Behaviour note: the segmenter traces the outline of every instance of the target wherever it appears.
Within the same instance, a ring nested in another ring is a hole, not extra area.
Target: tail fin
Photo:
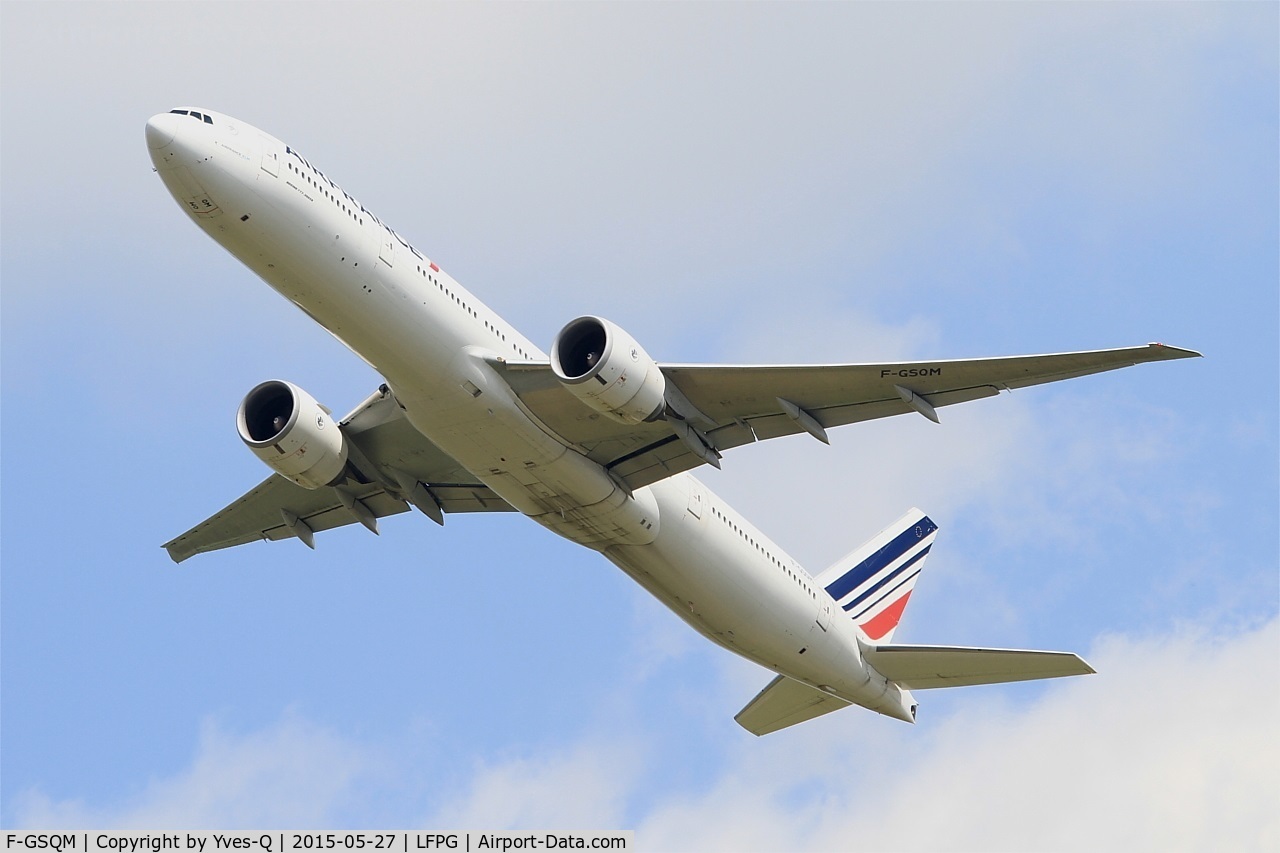
[[[913,507],[901,518],[847,556],[818,575],[816,580],[873,641],[888,643],[895,631],[937,532],[937,525],[919,509]]]

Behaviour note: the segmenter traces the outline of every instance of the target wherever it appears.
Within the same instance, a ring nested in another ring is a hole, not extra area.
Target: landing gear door
[[[704,511],[704,495],[701,489],[695,484],[691,486],[689,494],[688,510],[691,515],[698,519],[701,519]]]
[[[825,592],[821,594],[829,600],[822,602],[818,616],[817,621],[818,626],[824,631],[828,630],[831,621],[832,611],[832,603],[829,599],[829,596],[825,596]]]
[[[389,229],[383,227],[380,237],[379,259],[391,267],[395,266],[393,265],[395,251],[394,247],[395,243],[395,239]]]
[[[261,169],[270,175],[278,177],[280,165],[279,160],[279,153],[274,142],[264,137],[261,141],[262,154]]]

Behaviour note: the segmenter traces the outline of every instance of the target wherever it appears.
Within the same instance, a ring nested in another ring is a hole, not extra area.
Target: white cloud
[[[978,523],[1005,545],[1045,539],[1079,543],[1090,539],[1093,525],[1128,514],[1165,522],[1189,512],[1209,498],[1199,494],[1145,495],[1139,490],[1162,465],[1175,464],[1183,450],[1175,444],[1179,428],[1161,411],[1130,402],[1109,401],[1072,392],[1032,389],[940,411],[941,426],[914,415],[856,425],[833,432],[831,448],[801,436],[739,449],[725,459],[723,474],[706,473],[709,484],[767,527],[803,536],[803,541],[792,543],[800,560],[816,572],[915,503],[946,522],[966,514],[966,523]]]
[[[452,792],[433,795],[440,807],[394,814],[352,811],[369,789],[392,789],[401,781],[405,763],[384,761],[379,750],[293,715],[259,732],[237,736],[208,725],[191,768],[154,783],[138,799],[115,810],[28,793],[19,801],[18,827],[323,827],[341,823],[366,826],[373,820],[470,829],[635,828],[642,849],[765,850],[1013,850],[1110,849],[1118,850],[1275,849],[1280,842],[1280,737],[1280,687],[1275,662],[1280,646],[1280,620],[1272,621],[1215,636],[1192,626],[1159,637],[1103,636],[1091,652],[1100,675],[1054,684],[1037,698],[1013,703],[1000,692],[968,689],[949,716],[922,719],[914,728],[852,709],[759,740],[738,732],[704,782],[651,790],[656,767],[665,779],[686,759],[682,751],[655,743],[652,730],[616,731],[478,764]],[[457,778],[457,770],[436,766],[439,778]],[[729,677],[711,695],[737,689]]]
[[[465,789],[418,823],[423,826],[494,830],[551,829],[617,829],[623,822],[627,799],[631,795],[644,763],[636,739],[624,736],[608,741],[591,739],[551,753],[480,764]]]
[[[637,829],[641,844],[652,849],[781,850],[785,849],[992,850],[1112,849],[1117,850],[1275,849],[1280,840],[1280,745],[1274,720],[1280,719],[1280,693],[1275,670],[1280,624],[1274,621],[1231,637],[1209,637],[1192,629],[1166,637],[1103,639],[1092,654],[1101,674],[1055,686],[1029,707],[1013,707],[975,690],[956,714],[936,724],[922,721],[915,731],[893,732],[876,744],[870,721],[795,729],[771,742],[746,746],[723,769],[715,785],[701,795],[673,798],[643,818]]]
[[[379,753],[294,713],[286,713],[280,721],[266,728],[243,735],[227,732],[213,719],[205,720],[191,767],[171,777],[153,781],[141,793],[122,804],[107,806],[75,801],[57,801],[35,789],[20,794],[16,803],[17,825],[32,828],[109,828],[138,831],[160,829],[250,829],[321,826],[332,823],[353,800],[360,800],[361,784],[385,769]]]

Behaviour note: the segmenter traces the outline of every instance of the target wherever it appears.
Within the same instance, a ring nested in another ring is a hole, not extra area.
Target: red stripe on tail
[[[898,624],[912,592],[908,591],[900,598],[871,619],[859,625],[872,640],[879,640],[891,631]]]

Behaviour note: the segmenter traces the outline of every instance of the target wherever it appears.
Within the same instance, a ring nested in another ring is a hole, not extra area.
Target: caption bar
[[[450,832],[399,831],[389,832],[360,831],[356,832],[175,832],[159,833],[81,832],[68,833],[31,833],[9,832],[5,834],[5,851],[37,851],[57,853],[166,853],[171,850],[186,853],[305,853],[309,851],[357,851],[396,853],[419,853],[423,851],[497,851],[504,853],[511,851],[597,850],[634,851],[634,831],[598,832],[512,832],[454,831]]]

